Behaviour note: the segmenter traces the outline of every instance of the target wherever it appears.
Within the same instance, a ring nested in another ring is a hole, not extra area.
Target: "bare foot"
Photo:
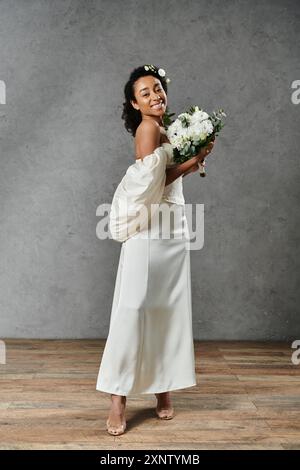
[[[155,393],[157,400],[156,412],[159,417],[160,418],[165,419],[169,419],[173,418],[174,414],[174,410],[171,404],[171,401],[170,392],[165,392],[156,394]]]
[[[111,394],[111,406],[107,422],[107,427],[110,434],[118,435],[124,432],[126,427],[125,413],[126,403],[126,396],[117,395]]]

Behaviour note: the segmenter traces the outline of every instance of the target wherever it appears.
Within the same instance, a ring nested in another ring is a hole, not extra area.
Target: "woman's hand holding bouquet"
[[[221,118],[226,115],[222,108],[210,115],[197,106],[191,108],[188,112],[180,114],[173,123],[170,119],[171,114],[166,117],[167,131],[168,138],[173,147],[174,163],[182,163],[195,157],[195,164],[189,170],[184,173],[186,174],[199,170],[200,176],[205,176],[205,159],[212,150],[214,145],[215,137],[224,125]]]

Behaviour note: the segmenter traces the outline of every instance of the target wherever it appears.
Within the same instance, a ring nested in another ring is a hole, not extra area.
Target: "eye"
[[[162,91],[162,89],[163,88],[159,87],[155,90],[160,91]],[[143,94],[142,97],[145,97],[149,95],[149,93],[145,93],[147,94]]]

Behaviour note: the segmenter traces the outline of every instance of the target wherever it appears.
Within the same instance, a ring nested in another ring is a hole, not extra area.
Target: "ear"
[[[134,108],[134,109],[139,110],[140,109],[137,103],[136,102],[131,100],[130,102],[131,104]]]

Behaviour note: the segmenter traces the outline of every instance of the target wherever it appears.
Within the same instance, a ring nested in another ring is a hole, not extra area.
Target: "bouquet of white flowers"
[[[197,106],[192,106],[188,112],[179,114],[176,120],[172,122],[170,118],[171,114],[166,117],[165,124],[167,128],[166,131],[168,138],[173,147],[174,163],[182,163],[187,160],[198,154],[201,148],[209,144],[215,137],[224,125],[222,121],[222,116],[226,117],[224,110],[220,108],[216,113],[215,111],[210,115]],[[200,176],[205,176],[204,166],[198,163]]]

